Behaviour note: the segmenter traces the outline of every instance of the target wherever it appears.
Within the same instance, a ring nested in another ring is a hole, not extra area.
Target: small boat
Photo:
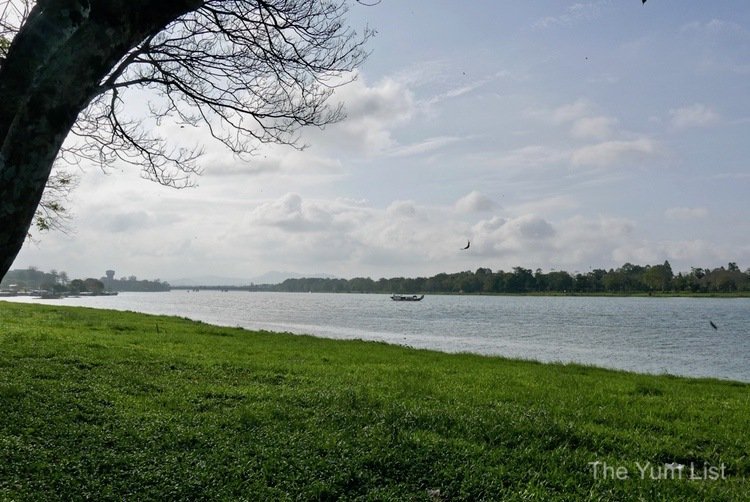
[[[46,291],[42,291],[38,297],[36,298],[43,299],[58,299],[62,298],[62,296],[56,293]]]
[[[393,301],[421,301],[424,297],[424,295],[419,296],[415,295],[398,295],[394,294],[390,296]]]

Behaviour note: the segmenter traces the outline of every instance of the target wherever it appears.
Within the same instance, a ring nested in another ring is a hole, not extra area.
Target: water
[[[476,296],[427,296],[422,302],[394,302],[384,295],[264,293],[202,291],[198,292],[175,291],[167,293],[122,293],[114,297],[89,297],[36,301],[67,305],[75,305],[181,316],[214,324],[307,334],[338,339],[363,339],[450,352],[466,352],[545,361],[575,362],[638,372],[720,378],[750,382],[750,299],[674,298],[536,297]],[[710,327],[710,319],[719,327],[718,331]],[[11,300],[34,301],[20,296]]]

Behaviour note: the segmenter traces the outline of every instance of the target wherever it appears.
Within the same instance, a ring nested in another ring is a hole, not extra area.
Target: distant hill
[[[329,274],[318,273],[304,274],[292,272],[286,272],[272,271],[261,275],[249,278],[242,278],[208,275],[182,278],[168,281],[170,285],[174,287],[193,286],[244,286],[252,284],[281,284],[285,279],[314,278],[332,279],[336,277]]]

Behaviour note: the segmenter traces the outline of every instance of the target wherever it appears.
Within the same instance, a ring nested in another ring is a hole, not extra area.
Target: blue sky
[[[175,191],[143,181],[133,169],[113,169],[105,176],[95,166],[86,170],[70,204],[74,217],[71,234],[46,233],[29,241],[14,265],[66,270],[71,276],[100,275],[109,267],[121,274],[167,280],[199,275],[251,277],[273,270],[379,277],[429,275],[485,267],[508,270],[515,266],[576,271],[669,261],[676,271],[738,263],[744,269],[750,266],[750,141],[750,4],[736,1],[690,2],[625,0],[504,2],[500,1],[384,0],[375,7],[352,6],[349,19],[356,26],[368,25],[379,32],[368,44],[372,52],[353,83],[338,90],[335,97],[346,105],[348,119],[324,130],[307,130],[302,137],[310,147],[301,152],[276,146],[264,147],[255,159],[242,163],[217,146],[206,142],[205,170],[194,189]],[[204,143],[204,130],[186,131],[165,125],[160,133]],[[460,251],[468,239],[471,249]]]

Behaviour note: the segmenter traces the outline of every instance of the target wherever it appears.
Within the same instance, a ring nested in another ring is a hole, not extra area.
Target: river
[[[33,300],[22,296],[8,299],[182,316],[214,324],[313,335],[337,339],[362,339],[449,352],[467,352],[543,361],[573,362],[646,373],[712,377],[750,382],[750,298],[702,298],[466,296],[427,296],[422,302],[392,302],[387,295],[363,294],[345,294],[232,292],[176,290],[168,293],[121,293],[117,296],[69,298],[58,300]]]

